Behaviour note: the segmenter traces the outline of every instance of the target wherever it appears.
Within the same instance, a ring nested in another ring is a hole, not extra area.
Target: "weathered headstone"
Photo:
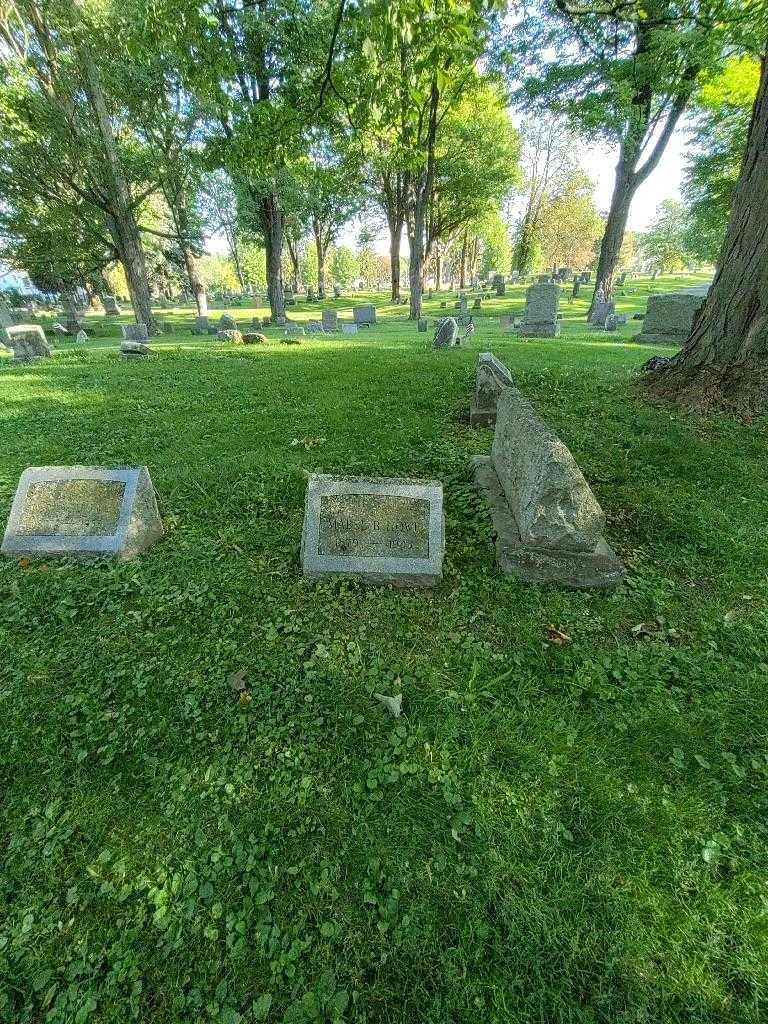
[[[570,280],[574,273],[572,268],[568,267],[559,267],[557,275],[560,281],[564,283]]]
[[[322,325],[325,331],[336,331],[338,328],[338,315],[336,310],[322,310]]]
[[[114,295],[104,295],[102,298],[102,302],[106,315],[121,315],[122,311]]]
[[[459,334],[457,321],[452,317],[448,317],[437,321],[435,328],[432,347],[436,349],[455,346],[459,344],[458,337]]]
[[[465,294],[461,294],[458,299],[457,306],[459,312],[467,312],[467,297]]]
[[[315,474],[310,477],[307,490],[301,550],[301,559],[304,575],[315,578],[331,574],[353,575],[378,583],[388,583],[404,587],[435,585],[441,580],[444,543],[443,486],[437,481],[343,477]]]
[[[357,334],[358,330],[358,325],[355,323],[350,324],[348,323],[341,323],[341,329],[342,333],[348,335]]]
[[[134,359],[147,358],[151,351],[149,347],[141,341],[127,340],[122,340],[120,348],[121,356],[125,359]]]
[[[551,281],[542,281],[530,286],[526,292],[526,305],[520,333],[521,337],[557,337],[560,333],[558,318],[560,291],[559,285]]]
[[[148,468],[139,466],[111,469],[81,466],[31,467],[23,472],[14,498],[1,552],[8,555],[49,555],[95,556],[114,555],[122,559],[133,558],[157,541],[164,533]]]
[[[335,284],[333,288],[334,297],[339,298],[342,294],[342,290],[340,284]]]
[[[686,293],[668,293],[650,296],[641,332],[634,339],[639,342],[676,343],[683,344],[690,334],[695,320],[705,301],[703,295]]]
[[[41,326],[37,325],[12,325],[2,329],[0,333],[0,340],[13,351],[15,360],[22,362],[30,362],[37,359],[50,357],[53,353],[47,342],[45,334]]]
[[[192,329],[192,334],[197,336],[209,334],[210,328],[210,323],[207,315],[205,316],[198,316],[195,320]]]
[[[234,330],[238,329],[236,320],[229,313],[223,313],[220,318],[218,324],[218,331]]]
[[[313,320],[307,320],[305,323],[305,329],[307,334],[324,333],[323,325],[321,321]]]
[[[122,339],[130,341],[147,341],[149,336],[147,326],[143,323],[138,323],[134,324],[121,325]]]
[[[361,327],[365,327],[376,324],[376,308],[372,305],[368,304],[353,307],[352,310],[354,322]]]
[[[238,345],[243,345],[243,335],[239,329],[229,329],[227,330],[218,330],[217,335],[218,339],[223,342]]]
[[[605,516],[571,453],[515,386],[503,388],[497,404],[497,417],[491,456],[474,458],[473,463],[476,484],[491,506],[496,543],[497,562],[504,572],[527,582],[557,582],[573,588],[612,588],[623,580],[624,566],[603,539]]]
[[[88,336],[84,330],[80,330],[77,335],[75,339],[78,344],[85,344],[88,340]]]
[[[579,297],[581,282],[579,277],[574,277],[572,288],[572,298],[575,299]]]
[[[499,274],[495,274],[492,283],[497,296],[500,297],[505,295],[505,281],[503,275]]]
[[[476,385],[474,397],[470,409],[470,426],[493,425],[496,421],[498,400],[504,388],[514,385],[510,370],[490,352],[486,352],[479,355],[476,376]]]
[[[587,284],[591,283],[591,272],[587,271],[583,271],[580,276],[580,280],[582,284]]]
[[[481,309],[482,304],[480,296],[476,296],[473,301],[473,309],[477,310]]]
[[[428,319],[425,317],[420,317],[418,321],[418,332],[423,333],[427,332],[428,328]]]
[[[514,317],[510,315],[503,315],[499,317],[499,323],[502,330],[506,332],[511,331],[514,327]]]

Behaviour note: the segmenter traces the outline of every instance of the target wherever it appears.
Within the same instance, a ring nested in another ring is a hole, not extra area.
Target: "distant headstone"
[[[342,294],[342,290],[340,284],[335,284],[333,288],[334,297],[339,298]]]
[[[237,322],[229,313],[223,313],[220,318],[218,324],[218,331],[237,330]]]
[[[322,310],[322,325],[325,331],[336,331],[338,328],[338,315],[336,310]]]
[[[284,291],[284,306],[291,306],[296,304],[296,300],[292,290],[287,288]]]
[[[342,333],[347,335],[358,334],[358,325],[355,323],[351,324],[347,323],[341,323],[341,329]]]
[[[316,296],[314,288],[308,286],[307,293],[307,301],[315,302]]]
[[[82,344],[88,341],[88,336],[84,330],[80,330],[77,335],[75,339],[77,343]]]
[[[627,277],[627,271],[622,272],[617,281],[617,287],[623,287],[626,281]]]
[[[5,328],[0,333],[0,340],[13,351],[15,360],[22,362],[29,362],[42,358],[49,358],[52,354],[52,350],[48,344],[43,329],[38,325],[30,325],[12,325]]]
[[[132,341],[147,341],[149,336],[147,326],[141,322],[134,324],[121,325],[122,339]]]
[[[481,309],[482,304],[481,300],[482,299],[478,296],[474,298],[473,305],[473,309],[477,310]]]
[[[305,330],[303,326],[296,324],[286,324],[284,329],[287,336],[304,336]]]
[[[106,315],[121,315],[122,311],[114,295],[104,295],[102,298],[102,302]]]
[[[579,277],[574,277],[572,288],[572,298],[575,299],[579,297],[581,282]]]
[[[499,323],[502,331],[511,331],[514,327],[514,317],[510,315],[503,315],[499,317]]]
[[[503,275],[499,274],[495,274],[493,278],[492,284],[497,296],[500,297],[505,295],[505,281]]]
[[[353,307],[352,310],[354,322],[361,327],[365,327],[376,324],[376,308],[372,305],[368,304]]]
[[[574,273],[572,268],[568,267],[559,267],[557,275],[560,281],[564,283],[570,280]]]
[[[8,555],[46,555],[99,556],[114,555],[122,559],[133,558],[156,542],[164,533],[148,468],[139,466],[110,469],[81,466],[31,467],[23,472],[14,498],[1,552]]]
[[[126,359],[135,359],[148,357],[150,353],[150,349],[147,345],[140,341],[122,340],[120,348],[121,356]]]
[[[420,317],[418,321],[418,332],[423,333],[427,332],[428,328],[428,321],[426,317]]]
[[[683,344],[690,335],[696,318],[705,301],[702,295],[686,293],[667,293],[650,296],[641,332],[634,339],[639,342],[677,343]]]
[[[457,321],[452,317],[448,317],[437,321],[434,334],[432,347],[436,349],[455,346],[458,344],[459,333]]]
[[[496,543],[497,562],[504,572],[527,582],[558,582],[566,586],[585,589],[614,587],[623,580],[624,567],[603,539],[605,516],[571,453],[515,386],[503,388],[497,404],[497,417],[491,456],[473,459],[476,485],[491,506]]]
[[[441,483],[434,481],[332,476],[313,474],[308,482],[301,550],[302,570],[307,577],[317,578],[332,574],[354,575],[375,583],[390,583],[400,587],[429,586],[441,581],[444,541],[443,491]]]
[[[475,394],[470,409],[470,426],[493,425],[496,421],[498,400],[504,388],[515,385],[508,368],[490,352],[486,352],[479,355],[476,376],[476,383]]]
[[[209,334],[210,326],[208,316],[198,316],[195,320],[192,329],[192,334],[197,336]]]
[[[458,299],[457,306],[459,312],[467,312],[467,297],[465,294],[461,294]]]
[[[552,283],[552,275],[547,273],[543,274],[537,275],[537,283]]]
[[[560,288],[558,284],[551,281],[542,281],[529,287],[526,292],[526,305],[520,333],[521,337],[559,337],[560,329],[558,319]]]
[[[307,334],[323,333],[324,331],[323,325],[321,321],[313,320],[307,320],[305,323],[305,329]]]
[[[586,271],[581,273],[580,278],[580,282],[583,284],[587,284],[591,283],[591,272]]]
[[[232,330],[218,330],[217,335],[218,339],[223,342],[238,345],[243,345],[243,334],[237,329]]]

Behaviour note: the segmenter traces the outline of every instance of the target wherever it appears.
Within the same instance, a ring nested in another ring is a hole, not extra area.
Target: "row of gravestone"
[[[496,560],[504,572],[526,582],[556,582],[575,588],[611,588],[623,580],[623,566],[603,539],[605,516],[570,452],[516,387],[508,369],[489,352],[480,356],[470,422],[495,425],[491,456],[473,459],[475,483],[490,505],[496,537]],[[313,474],[308,481],[301,544],[301,562],[304,574],[313,579],[341,573],[402,587],[429,586],[441,581],[445,538],[442,483],[432,480],[353,477]],[[75,466],[29,468],[21,475],[2,544],[2,553],[12,556],[54,555],[135,557],[162,538],[163,527],[148,469],[140,466],[112,468]]]

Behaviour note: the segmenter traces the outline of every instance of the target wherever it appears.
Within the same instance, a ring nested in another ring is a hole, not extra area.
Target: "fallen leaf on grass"
[[[228,675],[228,682],[231,689],[236,692],[241,692],[246,689],[247,673],[243,670],[239,670]]]
[[[308,451],[313,448],[324,443],[328,439],[324,437],[306,437],[302,438],[294,438],[290,441],[291,446],[299,446]]]
[[[377,693],[374,693],[374,698],[378,700],[395,718],[401,715],[403,695],[399,694],[393,697]]]
[[[572,642],[572,638],[551,623],[546,628],[546,634],[549,642],[557,646],[563,646]]]

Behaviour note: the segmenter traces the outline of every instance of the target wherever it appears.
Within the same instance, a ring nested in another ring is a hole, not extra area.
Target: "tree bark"
[[[285,232],[285,240],[291,265],[292,275],[291,283],[294,293],[297,293],[299,289],[299,244],[298,239],[293,239],[289,232]]]
[[[391,296],[393,303],[400,302],[401,296],[400,265],[400,258],[403,222],[403,218],[395,218],[393,221],[388,218],[389,222],[390,238],[390,250]]]
[[[436,290],[441,290],[442,284],[442,273],[443,265],[442,248],[439,244],[436,246],[435,259],[435,278]]]
[[[468,241],[467,236],[467,229],[465,228],[462,238],[462,245],[460,263],[460,289],[466,288],[467,255],[467,245]]]
[[[635,184],[633,178],[632,159],[623,145],[617,166],[615,183],[599,254],[594,295],[601,289],[606,297],[612,295],[614,278],[627,225],[631,202],[639,183]],[[590,315],[595,300],[594,296],[588,315]]]
[[[428,125],[425,145],[427,157],[425,170],[415,176],[413,201],[412,232],[409,241],[411,250],[409,264],[410,305],[409,312],[410,319],[419,320],[422,310],[423,270],[425,247],[426,220],[434,182],[435,170],[435,144],[437,132],[437,114],[440,94],[437,83],[437,77],[433,77],[430,93]]]
[[[185,264],[187,275],[192,293],[197,307],[198,316],[202,317],[207,316],[208,312],[207,295],[205,285],[200,275],[198,260],[196,256],[188,245],[182,245]]]
[[[763,56],[760,84],[753,109],[746,151],[733,198],[729,223],[713,283],[684,348],[673,360],[671,365],[654,374],[650,383],[651,392],[697,409],[723,408],[744,415],[765,414],[768,410],[768,189],[768,56]]]
[[[322,226],[316,218],[313,218],[313,232],[315,240],[317,263],[318,297],[324,300],[326,292],[326,267],[327,247],[324,240]]]
[[[262,213],[264,224],[264,231],[266,258],[267,287],[272,319],[285,317],[285,309],[282,273],[283,215],[275,195],[271,194],[262,199]]]
[[[97,67],[85,48],[81,55],[86,78],[88,95],[94,114],[105,156],[106,185],[111,201],[105,211],[109,227],[124,268],[136,320],[145,323],[151,335],[159,332],[151,307],[151,298],[143,249],[127,182],[120,160]]]

